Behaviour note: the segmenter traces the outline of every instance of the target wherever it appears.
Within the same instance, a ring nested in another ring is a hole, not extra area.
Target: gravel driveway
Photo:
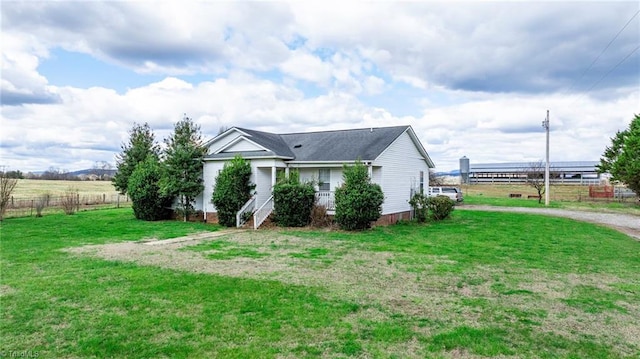
[[[455,207],[458,210],[475,210],[505,212],[513,212],[530,213],[547,215],[570,218],[576,220],[600,224],[613,228],[634,238],[640,240],[640,217],[627,214],[593,212],[548,208],[503,207],[480,205],[463,205]]]

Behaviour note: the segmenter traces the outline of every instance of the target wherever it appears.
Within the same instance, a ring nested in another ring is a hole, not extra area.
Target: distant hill
[[[438,176],[460,176],[460,170],[456,169],[457,170],[452,170],[448,172],[436,172],[435,175]]]
[[[91,168],[93,169],[87,169],[70,172],[68,173],[73,176],[88,175],[92,174],[105,175],[111,177],[112,177],[117,173],[117,169],[95,169]]]

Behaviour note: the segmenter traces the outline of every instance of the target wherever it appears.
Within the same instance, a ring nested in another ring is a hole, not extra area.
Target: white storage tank
[[[463,156],[459,161],[460,172],[462,179],[462,184],[469,184],[469,170],[470,168],[469,163],[469,159],[465,156]]]

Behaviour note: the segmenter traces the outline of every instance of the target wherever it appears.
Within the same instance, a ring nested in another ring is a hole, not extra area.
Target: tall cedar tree
[[[194,204],[196,196],[202,192],[204,188],[202,175],[203,171],[203,158],[206,153],[206,148],[203,146],[200,126],[195,124],[192,119],[185,115],[181,121],[178,121],[175,125],[173,134],[168,138],[164,140],[166,146],[164,154],[165,175],[161,181],[161,189],[164,194],[169,196],[178,197],[178,208],[181,213],[185,222],[194,209]]]
[[[640,197],[640,115],[635,115],[627,130],[620,132],[619,130],[612,139],[612,145],[606,148],[598,168],[599,173],[607,172],[611,174],[613,179],[624,183]]]
[[[229,162],[226,162],[222,170],[216,178],[211,201],[216,208],[218,216],[218,220],[220,224],[228,227],[232,227],[236,225],[236,214],[247,201],[251,198],[255,185],[251,183],[251,167],[250,163],[238,155]]]
[[[121,145],[122,152],[116,155],[116,162],[117,172],[112,181],[115,188],[122,194],[126,194],[129,180],[129,178],[138,164],[144,161],[147,157],[151,156],[158,160],[160,152],[158,145],[155,142],[155,137],[152,130],[147,123],[141,124],[134,123],[130,133],[129,142]]]

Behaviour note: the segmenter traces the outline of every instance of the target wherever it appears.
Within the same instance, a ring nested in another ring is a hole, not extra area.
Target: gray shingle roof
[[[274,152],[278,156],[286,157],[290,158],[294,158],[294,155],[289,147],[283,140],[279,134],[276,134],[248,129],[236,127],[239,130],[251,136],[250,139],[260,145]]]
[[[295,161],[352,161],[359,158],[364,161],[376,159],[388,146],[410,126],[396,126],[392,127],[373,128],[318,132],[302,133],[282,134],[281,137],[295,155]]]
[[[395,126],[393,127],[384,127],[299,133],[277,134],[236,127],[236,129],[247,134],[250,140],[264,147],[270,151],[264,152],[259,156],[276,156],[302,162],[332,162],[353,161],[359,158],[364,161],[374,160],[403,133],[411,126]],[[207,158],[227,158],[229,154],[208,155]],[[258,156],[258,153],[247,153],[246,155]]]
[[[488,163],[470,164],[470,172],[475,173],[488,172],[495,173],[511,173],[526,170],[539,163],[536,161],[531,162],[517,162],[495,163]],[[566,171],[568,172],[573,171],[596,172],[596,167],[599,163],[599,161],[559,161],[557,162],[550,162],[550,169],[553,171]],[[544,169],[544,162],[540,162],[540,163]]]

